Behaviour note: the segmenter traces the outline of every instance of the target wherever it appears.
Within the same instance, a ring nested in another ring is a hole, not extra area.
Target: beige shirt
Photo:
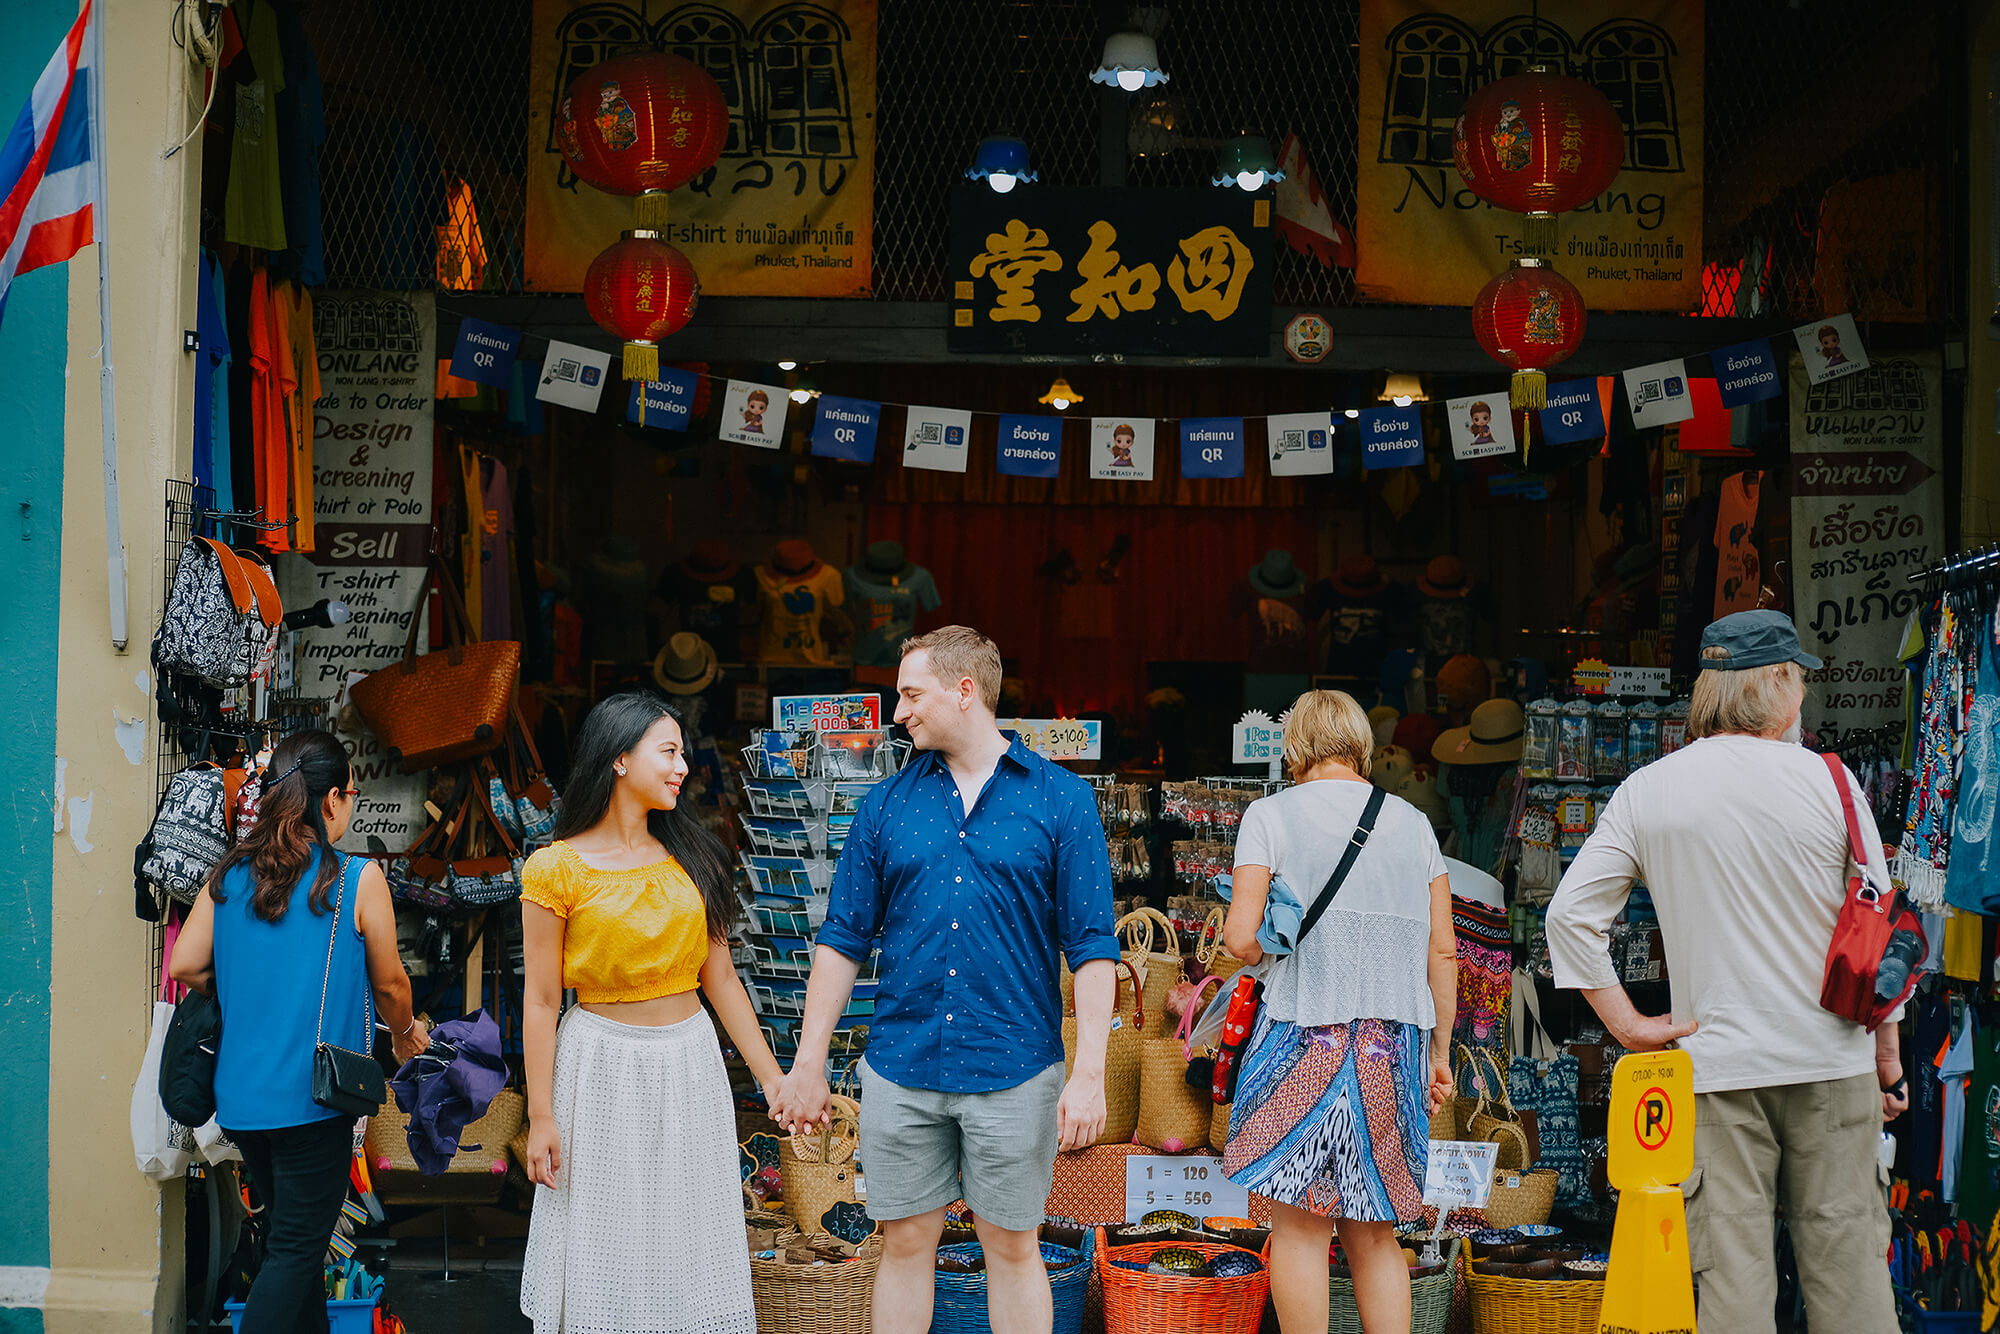
[[[1675,1021],[1696,1020],[1699,1030],[1679,1043],[1694,1057],[1697,1094],[1848,1078],[1874,1069],[1874,1041],[1865,1030],[1822,1009],[1818,1003],[1826,955],[1845,892],[1849,844],[1840,799],[1823,759],[1796,744],[1739,735],[1708,737],[1640,769],[1622,784],[1564,877],[1551,905],[1547,925],[1555,982],[1561,988],[1607,989],[1621,980],[1608,954],[1607,933],[1637,877],[1650,889],[1665,942]],[[1874,884],[1890,883],[1879,840],[1853,775],[1843,772],[1854,793]]]

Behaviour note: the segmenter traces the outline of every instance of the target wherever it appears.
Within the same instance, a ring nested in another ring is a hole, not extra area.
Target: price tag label
[[[1423,1201],[1446,1209],[1461,1206],[1483,1208],[1491,1195],[1499,1145],[1493,1142],[1430,1141]]]
[[[1234,725],[1232,733],[1232,754],[1234,764],[1267,763],[1283,755],[1283,726],[1281,721],[1274,721],[1261,711],[1251,710]]]
[[[1093,760],[1101,758],[1101,722],[1097,720],[1055,719],[1013,719],[999,721],[999,728],[1020,737],[1029,748],[1051,760]]]
[[[1157,1209],[1177,1210],[1199,1219],[1211,1216],[1248,1217],[1248,1190],[1225,1177],[1219,1157],[1207,1155],[1167,1156],[1134,1155],[1126,1159],[1126,1194],[1125,1221],[1135,1222]]]
[[[1670,669],[1657,667],[1611,667],[1605,693],[1620,696],[1648,696],[1664,698],[1671,694],[1669,686]]]
[[[772,699],[773,729],[782,731],[810,729],[819,731],[875,730],[881,727],[879,696],[872,694],[850,694],[831,696],[779,696]]]

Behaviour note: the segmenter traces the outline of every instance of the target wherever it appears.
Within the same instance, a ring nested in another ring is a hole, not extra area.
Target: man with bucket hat
[[[1846,891],[1851,844],[1842,799],[1861,801],[1853,774],[1796,745],[1806,670],[1822,664],[1802,649],[1790,618],[1764,609],[1725,616],[1705,629],[1689,718],[1690,745],[1636,771],[1618,789],[1558,888],[1547,918],[1556,986],[1581,990],[1620,1046],[1642,1052],[1677,1043],[1694,1057],[1696,1170],[1684,1185],[1701,1328],[1754,1334],[1773,1330],[1776,1289],[1773,1217],[1781,1203],[1788,1218],[1813,1334],[1869,1334],[1898,1328],[1884,1257],[1891,1235],[1877,1153],[1883,1120],[1907,1108],[1895,1017],[1869,1032],[1818,1004],[1826,957]],[[1648,885],[1659,917],[1672,987],[1671,1015],[1641,1016],[1622,986],[1606,938],[1636,878]],[[1889,885],[1882,849],[1873,837],[1864,839],[1869,882]]]

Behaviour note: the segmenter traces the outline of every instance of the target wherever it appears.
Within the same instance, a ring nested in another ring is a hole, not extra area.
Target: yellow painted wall
[[[1988,321],[2000,313],[2000,298],[1996,300],[1992,238],[2000,222],[1993,210],[1995,135],[1995,120],[2000,117],[2000,4],[1993,0],[1973,0],[1968,10],[1969,220],[1967,330],[1967,388],[1962,505],[1962,537],[1966,547],[2000,540],[2000,413],[2000,329]]]
[[[100,432],[98,283],[95,248],[81,252],[71,267],[57,750],[68,800],[55,838],[49,1139],[51,1278],[43,1308],[47,1331],[150,1331],[179,1308],[180,1187],[163,1191],[135,1170],[128,1124],[129,1091],[142,1058],[150,1015],[150,928],[132,914],[131,857],[152,816],[156,781],[148,647],[163,599],[163,488],[169,476],[188,475],[194,358],[181,351],[181,331],[195,326],[198,142],[168,161],[161,155],[184,135],[199,107],[185,101],[186,56],[167,36],[166,10],[146,0],[99,0],[106,5],[109,242],[122,523],[129,573],[129,646],[117,652],[110,641]],[[162,1253],[176,1257],[163,1278]]]

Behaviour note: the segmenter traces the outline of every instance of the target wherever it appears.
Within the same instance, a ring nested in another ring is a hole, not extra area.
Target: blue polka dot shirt
[[[1063,1059],[1058,949],[1073,971],[1091,960],[1119,958],[1111,910],[1112,878],[1103,830],[1091,785],[1016,741],[1000,761],[969,815],[948,766],[936,752],[924,752],[869,794],[859,809],[835,872],[827,918],[816,940],[853,960],[865,960],[879,935],[883,969],[866,1053],[872,1069],[900,1086],[950,1092],[983,1092],[1015,1087]]]

